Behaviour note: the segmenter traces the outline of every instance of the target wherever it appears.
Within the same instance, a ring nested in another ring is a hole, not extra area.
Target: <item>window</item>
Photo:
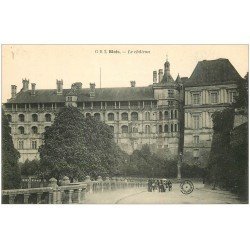
[[[138,108],[138,102],[133,101],[135,102],[131,101],[130,103],[130,107],[135,109]]]
[[[174,118],[177,119],[178,117],[178,111],[176,109],[174,112]]]
[[[38,132],[38,128],[35,126],[34,125],[31,129],[33,134],[37,134]]]
[[[128,133],[128,126],[124,125],[120,128],[122,128],[122,133]]]
[[[101,102],[93,102],[93,108],[97,110],[101,109]]]
[[[86,118],[91,118],[91,113],[86,113]]]
[[[236,92],[235,91],[231,91],[230,93],[229,91],[229,102],[231,103],[235,102]]]
[[[114,113],[109,113],[108,116],[108,121],[114,121]]]
[[[18,129],[19,130],[19,134],[24,134],[24,127],[20,126]]]
[[[151,107],[151,102],[149,101],[144,101],[144,107],[149,108],[147,107]]]
[[[178,127],[177,124],[174,124],[174,131],[177,132],[178,131]]]
[[[19,114],[19,120],[20,122],[24,122],[25,118],[23,114]]]
[[[114,126],[109,126],[111,131],[112,131],[113,134],[114,132]]]
[[[37,141],[32,141],[31,144],[31,148],[33,149],[37,149]]]
[[[123,113],[122,112],[121,117],[123,121],[127,121],[128,119],[128,113]]]
[[[45,129],[45,133],[50,127],[50,126],[46,126]]]
[[[168,97],[173,98],[174,96],[174,90],[168,90]]]
[[[199,115],[194,115],[193,118],[193,128],[195,129],[199,129],[200,127],[199,122],[200,124],[200,120],[199,117],[200,119]]]
[[[162,133],[162,125],[159,125],[159,133]]]
[[[175,131],[174,130],[173,124],[171,124],[171,132]]]
[[[168,133],[168,127],[167,123],[164,127],[164,132],[167,133]]]
[[[47,122],[51,122],[51,115],[50,114],[46,114],[45,117],[45,121]]]
[[[32,114],[32,120],[33,122],[37,122],[38,120],[38,115],[36,114]]]
[[[151,126],[147,125],[145,127],[145,133],[148,134],[150,133],[150,127]]]
[[[85,102],[84,104],[85,108],[91,108],[91,102]]]
[[[194,137],[194,144],[197,144],[195,145],[199,144],[199,137],[200,136],[196,135]]]
[[[115,102],[107,102],[107,107],[108,109],[112,109],[115,108]]]
[[[133,127],[133,131],[132,129],[133,133],[138,133],[138,128],[137,127]]]
[[[168,101],[168,105],[171,106],[175,105],[174,104],[174,101],[170,100],[172,101]]]
[[[216,92],[211,92],[210,95],[210,99],[212,104],[217,103],[218,103],[218,93]]]
[[[67,101],[72,102],[72,97],[70,95],[68,98],[67,96]]]
[[[166,111],[164,113],[164,120],[167,120],[169,117],[169,113],[170,112]]]
[[[11,122],[12,122],[12,117],[9,113],[7,116],[8,121]]]
[[[163,115],[161,111],[159,113],[159,120],[162,120],[163,119]]]
[[[173,110],[171,110],[170,115],[170,119],[173,119],[174,115],[173,117]]]
[[[136,112],[132,112],[131,115],[131,120],[133,121],[137,121],[138,119],[138,113]]]
[[[146,112],[145,115],[145,120],[150,120],[150,112]]]
[[[193,156],[195,160],[198,160],[199,158],[199,149],[194,149],[193,152]]]
[[[95,113],[94,116],[94,118],[98,121],[102,120],[101,119],[100,113]]]
[[[18,141],[18,149],[22,149],[20,150],[24,149],[24,142],[25,141],[22,140]]]
[[[200,104],[200,93],[193,93],[192,96],[192,104]]]

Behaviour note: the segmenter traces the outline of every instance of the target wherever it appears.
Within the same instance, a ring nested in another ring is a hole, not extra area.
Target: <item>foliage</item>
[[[205,170],[202,168],[196,165],[191,166],[187,164],[184,163],[181,168],[181,174],[182,178],[204,178],[204,174]]]
[[[248,158],[247,160],[248,152],[248,145],[247,136],[248,138],[247,124],[238,127],[233,130],[234,111],[231,107],[220,112],[215,112],[213,116],[214,132],[211,150],[209,158],[208,175],[208,181],[215,186],[219,186],[221,188],[236,192],[241,196],[247,197],[246,194],[246,187],[248,190],[248,181],[246,180],[248,171]]]
[[[5,189],[11,189],[20,188],[21,178],[20,170],[18,164],[18,160],[20,156],[19,152],[15,149],[13,143],[11,133],[11,131],[8,120],[2,109],[2,188]]]
[[[25,176],[38,175],[39,175],[40,167],[40,161],[36,160],[32,160],[32,161],[27,160],[23,163],[20,163],[21,175]]]
[[[243,108],[248,109],[248,94],[249,74],[247,73],[243,81],[238,84],[238,95],[236,96],[235,105],[234,103],[235,108]]]
[[[111,176],[120,174],[120,169],[123,162],[123,154],[120,149],[115,143],[113,139],[113,134],[108,125],[98,121],[93,118],[84,118],[83,114],[76,108],[72,107],[65,107],[59,111],[52,126],[44,133],[44,144],[39,149],[41,164],[41,175],[46,178],[53,176],[58,179],[66,175],[72,180],[75,179],[82,179],[84,176],[89,175],[93,177],[110,175]]]
[[[135,150],[131,156],[129,157],[129,161],[124,171],[125,175],[130,176],[143,177],[158,178],[156,177],[162,178],[166,177],[170,178],[172,177],[176,177],[177,173],[177,165],[176,161],[164,159],[160,157],[154,153],[151,152],[149,147],[147,144],[142,146],[143,147],[139,150]]]

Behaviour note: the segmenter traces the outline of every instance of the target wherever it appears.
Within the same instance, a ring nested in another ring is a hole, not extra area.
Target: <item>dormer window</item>
[[[215,104],[218,103],[218,92],[211,92],[210,94],[210,98],[211,104]]]
[[[174,96],[174,90],[168,90],[168,96],[169,98],[173,98]]]

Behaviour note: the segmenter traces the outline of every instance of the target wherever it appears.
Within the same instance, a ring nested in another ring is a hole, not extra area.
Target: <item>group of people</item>
[[[149,179],[148,182],[148,192],[153,192],[157,190],[160,192],[166,192],[167,190],[170,191],[172,190],[172,182],[170,180],[162,179]]]

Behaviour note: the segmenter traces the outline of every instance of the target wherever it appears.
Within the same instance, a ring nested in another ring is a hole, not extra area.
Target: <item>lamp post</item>
[[[180,180],[181,180],[181,168],[183,156],[182,152],[180,152],[178,161],[177,166],[177,179]]]

